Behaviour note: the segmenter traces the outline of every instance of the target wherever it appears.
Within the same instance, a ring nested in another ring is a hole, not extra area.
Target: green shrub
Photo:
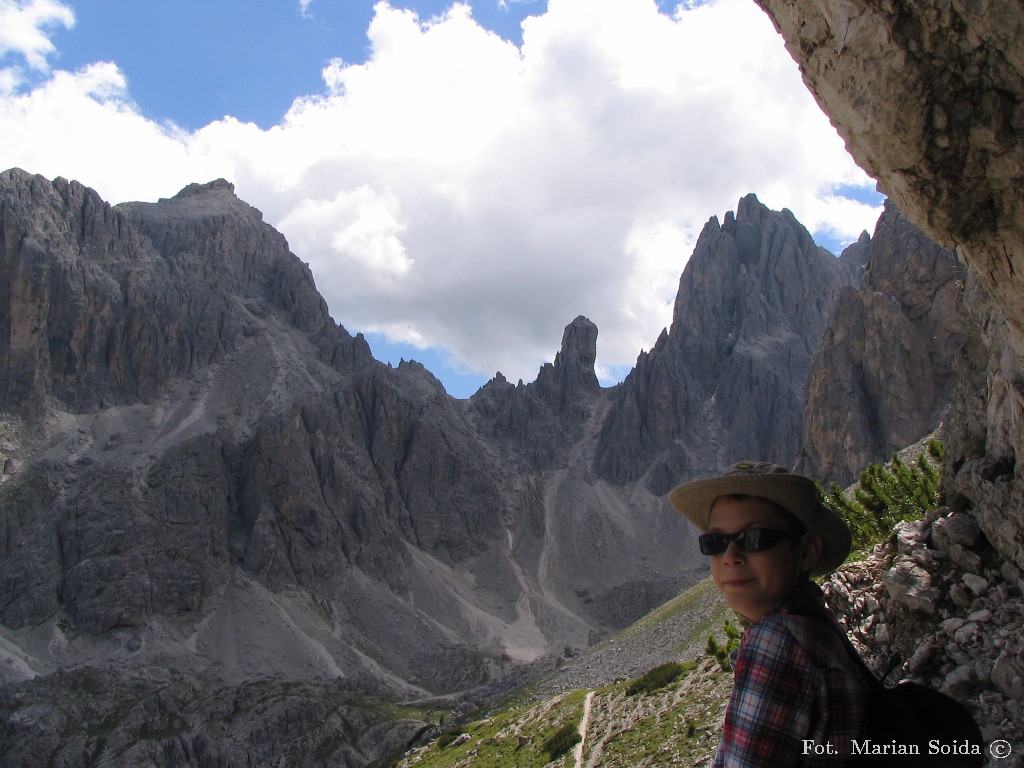
[[[631,696],[642,693],[649,693],[662,688],[672,683],[686,670],[682,664],[675,662],[668,662],[650,670],[627,686],[626,695]]]
[[[549,738],[545,742],[542,747],[543,751],[547,752],[551,761],[555,760],[564,755],[578,743],[581,739],[577,726],[570,724],[564,725]]]
[[[723,671],[729,671],[731,667],[730,655],[738,646],[743,632],[729,621],[725,621],[722,627],[727,637],[724,644],[719,643],[713,635],[709,635],[706,648],[707,654],[716,660]]]
[[[442,732],[436,739],[436,746],[440,749],[444,749],[450,745],[461,735],[462,731],[459,729],[450,729]]]
[[[871,464],[861,474],[852,499],[846,496],[835,481],[823,493],[825,504],[845,520],[853,536],[853,551],[863,551],[886,539],[891,533],[893,526],[899,521],[919,518],[926,512],[941,505],[940,466],[943,454],[942,444],[933,439],[928,442],[926,452],[918,455],[916,462],[907,465],[894,454],[890,465]]]

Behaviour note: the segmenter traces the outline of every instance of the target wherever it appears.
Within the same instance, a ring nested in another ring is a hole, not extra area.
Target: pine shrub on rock
[[[441,749],[448,747],[456,741],[463,732],[459,729],[450,729],[442,732],[436,739],[436,746]]]
[[[918,454],[916,461],[910,464],[903,462],[896,453],[888,465],[871,464],[860,474],[859,481],[851,499],[834,481],[823,493],[825,503],[845,520],[851,531],[854,552],[863,551],[886,539],[891,533],[894,525],[903,520],[919,519],[927,511],[938,508],[941,503],[940,470],[943,452],[941,443],[933,439],[928,442],[925,453]]]
[[[716,660],[723,671],[731,671],[731,653],[738,648],[743,631],[727,620],[722,626],[726,636],[725,644],[721,643],[712,635],[708,636],[706,651],[708,655]]]

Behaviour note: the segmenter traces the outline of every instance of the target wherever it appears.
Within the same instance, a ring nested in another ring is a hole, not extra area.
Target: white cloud
[[[398,200],[393,196],[383,196],[364,185],[355,190],[339,192],[332,200],[307,199],[299,201],[278,224],[283,230],[294,233],[291,243],[293,249],[303,252],[329,253],[340,268],[360,283],[372,283],[382,290],[400,280],[413,266],[400,237],[407,226],[401,220]]]
[[[70,29],[75,23],[74,13],[70,8],[57,0],[0,0],[0,57],[5,57],[13,53],[22,57],[30,68],[41,71],[49,71],[48,57],[56,50],[45,31],[59,25]]]
[[[158,125],[140,115],[128,95],[123,74],[111,63],[96,63],[76,72],[57,71],[42,85],[27,92],[11,94],[0,100],[0,135],[5,136],[0,151],[0,168],[19,166],[31,172],[77,179],[97,189],[108,201],[133,199],[152,200],[170,194],[193,181],[232,175],[232,168],[221,153],[207,155],[202,143],[170,126]]]
[[[0,110],[0,165],[77,178],[113,201],[171,195],[187,183],[224,176],[288,238],[294,252],[309,263],[336,319],[351,330],[379,331],[411,343],[445,347],[473,369],[532,381],[541,362],[552,359],[565,324],[584,313],[600,327],[599,362],[603,370],[631,364],[668,323],[679,275],[705,220],[732,208],[749,191],[773,208],[789,207],[804,224],[854,240],[862,229],[872,229],[879,210],[834,195],[838,185],[873,185],[845,153],[841,141],[815,104],[767,17],[749,0],[713,0],[664,16],[652,0],[550,0],[546,13],[526,19],[521,50],[478,26],[464,5],[428,22],[379,2],[369,33],[372,52],[365,64],[330,63],[324,70],[325,91],[298,99],[282,123],[268,130],[228,118],[191,133],[144,119],[133,105],[122,75],[113,64],[97,64],[77,73],[57,72],[39,87],[4,98]]]

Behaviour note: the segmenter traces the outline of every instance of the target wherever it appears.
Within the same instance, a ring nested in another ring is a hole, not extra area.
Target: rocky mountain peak
[[[560,350],[557,354],[553,364],[547,364],[541,368],[536,383],[541,396],[555,408],[564,413],[574,403],[600,389],[594,366],[596,361],[598,329],[594,323],[585,317],[579,316],[564,329]],[[571,419],[576,416],[566,413]]]
[[[257,209],[247,204],[236,195],[234,184],[221,178],[205,183],[191,183],[170,198],[160,198],[156,204],[138,203],[123,204],[126,208],[145,209],[147,218],[170,220],[176,219],[209,220],[215,221],[220,218],[234,216],[254,222],[262,222],[262,213]],[[275,231],[274,235],[282,236]]]
[[[206,183],[192,183],[183,188],[173,199],[182,199],[195,196],[203,196],[208,193],[223,192],[233,196],[235,195],[235,188],[234,184],[222,178],[219,178]]]
[[[532,462],[540,466],[551,466],[578,437],[582,425],[589,418],[594,400],[602,392],[595,370],[598,329],[593,322],[581,315],[564,328],[560,349],[553,362],[542,365],[534,382],[513,386],[500,372],[471,398],[473,408],[479,419],[480,428],[498,438],[526,439],[531,447]]]
[[[871,235],[865,230],[861,234],[856,242],[849,245],[844,249],[840,255],[840,261],[846,264],[851,273],[860,276],[856,282],[860,282],[863,276],[863,270],[865,269],[870,258],[870,251]]]
[[[964,270],[952,252],[932,242],[891,203],[887,203],[872,238],[864,238],[846,250],[863,249],[868,258],[862,286],[844,287],[807,375],[803,445],[797,468],[811,476],[848,485],[868,463],[887,460],[893,452],[920,439],[938,426],[952,397],[955,382],[954,361],[967,336],[967,316],[961,304]]]
[[[831,311],[838,288],[856,281],[859,272],[818,246],[789,211],[772,212],[751,194],[741,200],[736,213],[728,212],[721,226],[713,216],[705,226],[681,276],[671,328],[637,364],[620,389],[602,430],[596,465],[601,476],[620,483],[647,475],[650,489],[659,493],[682,479],[715,472],[738,459],[754,457],[790,464],[797,454],[802,421],[803,383]]]
[[[563,366],[592,371],[596,360],[598,329],[596,325],[586,317],[577,316],[564,330],[559,353],[555,356],[555,369]]]
[[[756,229],[760,228],[765,217],[771,214],[770,210],[760,201],[755,193],[749,193],[738,201],[736,212],[726,211],[722,228],[727,231],[735,232],[737,225],[746,225]],[[753,251],[755,249],[747,249]]]
[[[234,196],[230,183],[220,181],[188,187],[174,198],[156,203],[125,203],[112,208],[80,184],[59,179],[52,182],[17,170],[0,175],[0,202],[4,215],[0,271],[12,287],[3,297],[0,314],[10,319],[10,332],[0,337],[0,353],[9,363],[0,374],[0,397],[28,417],[40,416],[48,399],[74,411],[84,411],[105,405],[148,401],[161,395],[174,378],[221,361],[245,343],[271,314],[308,335],[329,363],[351,371],[369,360],[369,348],[333,324],[308,268],[289,252],[285,238],[264,222],[260,213]]]

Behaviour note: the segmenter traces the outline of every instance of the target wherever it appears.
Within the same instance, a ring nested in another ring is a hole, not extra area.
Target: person
[[[699,529],[698,546],[709,557],[712,576],[727,605],[750,622],[733,657],[734,684],[714,765],[726,768],[813,766],[822,768],[845,765],[860,730],[870,687],[847,649],[844,631],[824,604],[823,593],[810,577],[829,573],[843,563],[851,549],[851,535],[844,521],[821,503],[815,482],[773,464],[748,461],[730,466],[721,476],[685,483],[669,492],[669,501]]]

